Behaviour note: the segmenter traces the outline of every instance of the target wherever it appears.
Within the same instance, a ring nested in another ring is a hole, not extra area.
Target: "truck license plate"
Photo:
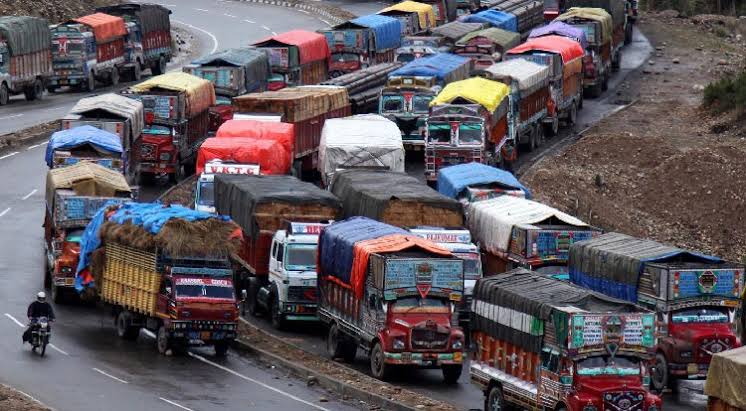
[[[200,339],[204,340],[202,341],[210,340],[210,332],[208,331],[202,331],[200,334]]]
[[[74,279],[72,278],[66,278],[65,281],[65,285],[70,286],[72,286],[74,283]]]
[[[695,363],[689,363],[687,367],[687,370],[688,374],[698,374],[699,372],[699,368],[697,364]]]

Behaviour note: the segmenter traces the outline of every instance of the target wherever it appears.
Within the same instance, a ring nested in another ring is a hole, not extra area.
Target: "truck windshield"
[[[620,356],[613,357],[609,356],[596,356],[577,361],[577,371],[578,375],[585,376],[610,375],[627,376],[640,375],[640,370],[639,359],[634,357]]]
[[[52,53],[59,54],[62,48],[62,54],[82,52],[84,51],[84,42],[67,41],[64,43],[64,47],[60,47],[60,41],[56,41],[52,43]]]
[[[445,300],[433,298],[422,298],[418,296],[416,297],[405,297],[395,300],[391,309],[393,313],[450,313],[450,309]]]
[[[184,298],[195,297],[201,297],[221,299],[234,299],[234,292],[232,287],[221,286],[201,285],[193,284],[185,285],[176,285],[176,296]]]
[[[482,128],[481,124],[477,123],[462,123],[459,127],[459,143],[464,144],[481,144],[482,140]]]
[[[693,308],[680,310],[672,313],[672,322],[676,324],[695,323],[729,323],[729,316],[725,308],[718,308],[708,307],[706,308]]]
[[[382,112],[399,112],[403,111],[404,105],[404,99],[400,96],[383,96],[382,101]]]
[[[413,112],[418,113],[429,113],[429,105],[434,96],[427,96],[415,95],[413,98]]]
[[[289,270],[315,270],[316,266],[316,258],[317,244],[292,244],[287,247],[285,259],[285,268]]]
[[[408,63],[416,59],[416,58],[415,54],[411,53],[402,53],[397,55],[396,60],[398,62]]]
[[[71,230],[66,233],[65,240],[67,242],[80,243],[84,232],[84,230]]]
[[[479,254],[463,253],[453,253],[459,258],[463,259],[464,263],[464,280],[477,280],[482,277],[481,272],[481,265],[480,258]]]
[[[348,62],[355,62],[359,61],[359,59],[358,55],[350,53],[334,53],[336,54],[332,54],[331,58],[332,62],[337,62],[341,63]]]
[[[451,128],[450,124],[436,123],[431,123],[428,128],[428,133],[429,139],[431,143],[440,144],[450,144],[451,140]]]
[[[214,206],[214,182],[200,182],[198,204],[201,205],[210,207]]]

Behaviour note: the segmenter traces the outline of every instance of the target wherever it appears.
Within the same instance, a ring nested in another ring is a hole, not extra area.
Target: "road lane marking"
[[[94,367],[93,370],[116,381],[126,384],[128,384],[128,382],[105,372],[104,371]]]
[[[178,20],[174,19],[170,20],[178,24],[181,24],[195,30],[201,31],[202,32],[210,37],[213,43],[212,51],[209,53],[211,54],[216,52],[218,48],[218,41],[215,35],[208,31],[185,22]]]
[[[2,117],[0,117],[0,120],[4,120],[9,119],[21,117],[24,115],[22,114],[15,114],[17,115],[13,115]]]
[[[65,108],[66,107],[57,107],[55,108],[51,108],[45,109],[45,111],[49,111],[49,112],[61,110]]]
[[[310,14],[309,12],[305,10],[297,9],[297,11],[298,11],[305,14],[309,15]]]
[[[26,397],[32,401],[41,405],[47,406],[42,403],[42,402],[29,394],[17,389],[18,388],[14,388],[16,391]]]
[[[294,395],[247,376],[246,376],[219,364],[213,362],[197,354],[188,351],[188,355],[205,363],[213,366],[247,381],[252,382],[265,388],[301,403],[305,404],[321,411],[330,411],[330,410],[313,403],[300,398]]]
[[[20,152],[11,152],[11,153],[1,156],[0,155],[0,160],[8,158],[15,155],[19,153]]]
[[[19,327],[24,328],[25,328],[25,325],[18,320],[10,314],[9,313],[5,313],[6,318],[7,317],[17,324]]]
[[[224,17],[225,16],[232,18],[237,18],[235,17],[237,16],[233,15],[227,13],[224,13]]]
[[[63,350],[59,348],[53,344],[50,343],[49,346],[53,349],[61,354],[66,355],[64,356],[69,356],[69,354]]]
[[[27,194],[27,195],[22,198],[22,200],[26,200],[30,197],[37,192],[37,189],[33,189],[32,191]]]
[[[0,217],[1,217],[8,213],[11,209],[11,207],[9,207],[7,208],[1,212],[0,213]],[[8,314],[6,313],[6,315],[10,315]]]
[[[29,150],[37,148],[41,146],[43,146],[47,144],[49,142],[45,142],[37,144],[28,147],[27,150]]]
[[[199,8],[195,8],[195,10],[205,12],[209,12],[209,10]]]
[[[327,21],[328,20],[320,19],[319,17],[319,20],[326,24],[326,25],[331,27],[333,25]]]
[[[246,19],[243,21],[251,24],[255,24],[255,21],[250,20]]]
[[[162,397],[159,397],[159,399],[165,402],[175,406],[181,409],[188,411],[193,411],[193,410],[189,408],[179,404],[175,402]]]
[[[262,25],[261,27],[266,30],[269,31],[271,31],[271,29],[265,25]]]

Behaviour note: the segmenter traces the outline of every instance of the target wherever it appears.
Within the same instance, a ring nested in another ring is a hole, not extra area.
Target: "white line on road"
[[[23,323],[22,323],[10,314],[9,313],[5,313],[5,316],[12,320],[14,322],[19,326],[23,328],[25,327]]]
[[[20,152],[11,152],[11,153],[1,156],[0,155],[0,160],[7,158],[8,158],[15,155],[19,153]]]
[[[66,108],[64,107],[58,107],[54,108],[50,108],[44,110],[46,111],[56,111],[61,110]]]
[[[250,20],[246,19],[243,21],[251,24],[255,24],[255,21]]]
[[[302,13],[307,14],[307,15],[310,14],[309,12],[305,10],[298,9],[296,10]]]
[[[205,12],[209,12],[209,10],[199,8],[195,8],[195,10]]]
[[[116,381],[126,384],[128,384],[128,382],[126,381],[109,374],[99,369],[94,367],[93,370]]]
[[[211,54],[216,52],[218,48],[218,42],[217,38],[213,34],[208,31],[185,22],[173,19],[172,20],[174,23],[181,24],[195,30],[201,31],[207,35],[212,39],[213,45],[212,49],[210,53]]]
[[[327,25],[328,26],[332,26],[332,24],[328,22],[329,21],[322,19],[318,19]]]
[[[26,393],[20,390],[14,388],[15,390],[32,401],[37,403],[41,405],[45,405],[42,402],[29,394]]]
[[[24,115],[22,114],[15,114],[17,115],[13,115],[2,117],[0,117],[0,120],[4,120],[9,119],[21,117]]]
[[[271,31],[271,29],[265,25],[262,25],[262,28],[268,31]]]
[[[235,17],[237,16],[233,15],[227,13],[224,13],[224,17],[225,16],[232,18],[237,18]]]
[[[69,356],[69,354],[63,350],[59,348],[53,344],[50,343],[49,346],[53,349],[61,354],[66,355],[64,356]]]
[[[322,411],[330,411],[330,410],[300,398],[294,395],[271,386],[255,379],[246,376],[219,364],[213,362],[197,354],[191,352],[187,353],[192,357],[222,370],[247,381],[252,382],[265,388],[297,401]]]
[[[37,144],[28,147],[27,150],[29,150],[37,148],[41,146],[43,146],[47,144],[49,142],[45,142]]]
[[[22,198],[22,200],[26,200],[30,197],[35,193],[37,192],[37,189],[33,189],[32,191],[27,194],[27,195]]]
[[[0,213],[0,217],[1,217],[8,213],[11,209],[9,206],[8,208],[7,208],[1,212]],[[10,314],[5,314],[8,315]]]
[[[173,401],[166,399],[162,397],[159,397],[159,399],[165,402],[175,406],[181,409],[188,411],[194,411]]]

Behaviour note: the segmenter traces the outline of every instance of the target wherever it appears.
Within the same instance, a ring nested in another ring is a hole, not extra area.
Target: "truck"
[[[746,358],[746,347],[741,347],[726,351],[713,354],[704,389],[704,394],[708,397],[706,411],[735,411],[746,409],[746,401],[743,397],[743,385],[745,372],[743,359]]]
[[[467,217],[470,204],[475,202],[489,199],[504,195],[509,195],[524,198],[531,199],[531,193],[514,175],[507,171],[480,163],[473,162],[448,167],[441,170],[438,174],[437,188],[439,193],[461,202]]]
[[[485,23],[470,23],[459,21],[453,21],[431,29],[430,31],[432,35],[443,37],[445,45],[452,46],[460,39],[466,35],[472,32],[484,29],[490,27]]]
[[[409,35],[414,35],[427,32],[428,30],[437,26],[434,8],[429,4],[409,0],[405,0],[383,9],[376,14],[393,17],[399,19],[402,23],[402,37]]]
[[[263,51],[248,47],[241,47],[219,51],[198,59],[194,60],[190,64],[183,67],[184,72],[210,81],[214,85],[216,96],[233,97],[254,92],[264,92],[267,88],[267,82],[271,72],[268,55]],[[230,105],[230,99],[227,99],[227,105]]]
[[[543,121],[544,127],[544,135],[550,137],[558,134],[560,120],[564,121],[568,126],[576,123],[578,109],[582,108],[583,98],[583,57],[585,53],[579,43],[568,38],[554,35],[550,35],[531,39],[517,47],[509,50],[505,58],[506,60],[517,59],[524,59],[549,67],[550,100],[547,109],[547,114]]]
[[[45,159],[47,166],[52,169],[65,167],[83,162],[94,163],[116,171],[123,175],[126,168],[123,148],[120,138],[115,134],[88,125],[84,125],[53,133],[47,143]]]
[[[460,227],[464,225],[461,204],[451,198],[445,197],[413,177],[403,173],[384,170],[352,170],[337,171],[332,180],[330,190],[342,203],[344,217],[363,216],[396,226],[402,227],[425,226],[448,227]]]
[[[52,300],[56,303],[62,303],[69,297],[75,295],[73,287],[80,249],[81,236],[87,225],[99,209],[106,204],[116,204],[131,201],[131,190],[123,176],[118,172],[94,163],[82,162],[67,167],[51,169],[47,172],[46,187],[46,203],[44,225],[45,264],[44,277],[44,287],[50,289]]]
[[[573,244],[569,251],[569,276],[573,283],[614,297],[629,301],[655,311],[659,326],[654,363],[655,371],[652,375],[652,387],[659,391],[671,386],[675,379],[703,379],[707,376],[709,364],[714,354],[741,346],[740,342],[733,329],[734,312],[738,310],[744,287],[744,264],[726,262],[716,257],[618,233],[611,232],[586,241]]]
[[[541,203],[519,197],[503,195],[495,198],[470,204],[467,222],[467,226],[481,247],[486,271],[490,273],[502,273],[514,268],[522,267],[553,278],[568,280],[568,256],[572,245],[580,241],[591,239],[600,235],[601,230],[565,213]]]
[[[395,50],[395,54],[394,61],[402,63],[407,63],[420,58],[430,56],[442,52],[448,52],[451,48],[445,45],[445,39],[441,36],[407,36],[402,39],[401,43],[401,47]]]
[[[341,212],[340,202],[334,195],[312,184],[303,182],[293,176],[267,175],[262,176],[240,175],[215,175],[215,206],[218,213],[232,217],[244,229],[240,250],[233,256],[237,268],[236,281],[247,293],[245,307],[251,315],[267,314],[275,328],[282,329],[288,322],[315,319],[317,306],[316,281],[316,247],[321,223],[327,223],[337,219]]]
[[[450,83],[431,101],[430,114],[426,120],[425,147],[425,177],[428,184],[434,186],[438,178],[438,174],[441,169],[454,165],[475,162],[506,168],[517,158],[514,141],[509,125],[510,107],[508,96],[511,89],[504,84],[478,77],[474,77],[466,80]]]
[[[0,21],[0,106],[8,104],[11,96],[22,93],[28,101],[41,99],[48,80],[52,74],[51,35],[47,20],[38,17],[22,16],[1,16]]]
[[[366,15],[345,22],[326,30],[319,30],[325,37],[331,52],[331,59],[329,69],[329,76],[333,78],[341,75],[359,70],[376,64],[394,61],[394,50],[399,47],[401,38],[401,22],[395,18],[381,15]]]
[[[319,151],[319,171],[323,185],[328,186],[336,172],[340,170],[360,168],[371,168],[387,170],[404,173],[405,169],[405,152],[401,139],[401,135],[397,125],[382,116],[371,114],[365,114],[327,120],[322,130]]]
[[[474,63],[474,69],[478,70],[486,68],[502,60],[503,54],[508,50],[520,44],[520,34],[493,27],[473,32],[466,35],[457,41],[452,50],[454,54],[460,55],[471,58]]]
[[[122,3],[114,5],[98,7],[96,11],[110,15],[122,17],[126,22],[135,25],[131,31],[131,40],[139,45],[141,52],[131,62],[132,76],[136,81],[140,80],[140,71],[149,68],[153,76],[164,74],[168,63],[173,57],[170,17],[171,11],[167,8],[156,4],[142,3]]]
[[[215,104],[216,99],[213,85],[210,81],[184,73],[172,72],[156,76],[122,91],[125,96],[142,102],[144,107],[144,128],[140,138],[135,141],[132,152],[132,159],[137,181],[141,184],[151,181],[155,176],[164,175],[178,182],[194,172],[198,148],[207,137],[209,124],[209,107]]]
[[[214,180],[215,174],[236,174],[263,175],[274,174],[283,175],[290,174],[295,136],[293,125],[279,122],[265,122],[246,120],[229,120],[219,128],[216,137],[206,139],[199,148],[196,169],[198,177],[195,192],[195,209],[208,212],[215,212]]]
[[[436,26],[440,26],[447,23],[455,21],[457,17],[457,0],[423,0],[420,2],[431,5],[434,12],[436,23],[431,29]]]
[[[514,15],[516,19],[516,31],[521,35],[521,39],[525,40],[532,29],[544,25],[544,1],[532,0],[491,0],[484,2],[484,6],[491,10],[495,10]]]
[[[374,113],[378,111],[378,102],[381,91],[385,85],[388,78],[389,73],[403,66],[403,63],[393,62],[378,64],[363,69],[321,82],[320,85],[334,86],[346,88],[349,99],[351,110],[351,114],[359,114]]]
[[[472,305],[472,340],[476,345],[470,364],[470,380],[485,394],[485,410],[496,411],[512,407],[531,409],[564,410],[626,410],[657,411],[661,409],[661,399],[647,390],[650,374],[648,363],[654,352],[656,326],[654,313],[631,304],[520,268],[507,273],[483,278],[476,283]]]
[[[253,93],[234,98],[233,103],[234,111],[245,119],[257,119],[265,121],[269,118],[294,125],[295,140],[293,146],[293,166],[292,171],[295,176],[301,177],[305,176],[311,179],[315,178],[318,162],[318,151],[321,134],[326,119],[349,116],[351,112],[349,97],[345,88],[333,86],[301,86],[275,91],[269,91],[262,93]]]
[[[508,31],[518,33],[518,28],[516,16],[510,13],[491,9],[486,9],[473,14],[468,15],[462,18],[461,21],[471,23],[481,23],[486,24],[490,27],[497,28]]]
[[[543,143],[546,129],[551,127],[552,123],[545,122],[550,105],[550,88],[549,67],[522,59],[514,59],[509,61],[497,63],[485,69],[482,73],[485,77],[502,83],[510,87],[509,101],[510,105],[509,128],[511,132],[510,140],[512,147],[520,151],[519,147],[525,147],[528,152],[533,151]]]
[[[458,18],[477,12],[481,7],[481,1],[477,0],[457,0],[457,6],[456,13]]]
[[[269,90],[277,90],[287,87],[316,84],[327,79],[329,70],[330,52],[326,37],[322,34],[301,30],[292,30],[265,39],[253,44],[257,48],[265,51],[268,55],[273,76],[270,80]]]
[[[142,102],[130,99],[112,92],[80,99],[67,114],[60,121],[62,131],[85,125],[89,125],[119,136],[123,152],[123,160],[127,166],[124,172],[130,182],[134,182],[135,171],[131,166],[135,163],[128,160],[132,158],[132,149],[135,141],[139,140],[144,124],[144,108]]]
[[[238,247],[240,229],[229,219],[175,205],[168,206],[158,203],[127,203],[122,205],[102,207],[88,225],[82,237],[80,259],[76,272],[75,286],[81,297],[101,301],[106,309],[113,314],[117,336],[125,340],[136,340],[142,329],[156,335],[156,347],[161,354],[185,352],[190,346],[213,346],[217,356],[224,356],[237,333],[238,308],[233,282],[230,256]]]
[[[128,34],[124,20],[120,17],[108,15],[103,13],[95,13],[52,26],[52,50],[54,74],[50,78],[46,89],[51,93],[56,91],[59,87],[67,86],[85,91],[91,91],[95,89],[97,80],[112,85],[118,85],[120,77],[120,69],[124,71],[125,59],[125,38]]]
[[[582,29],[560,21],[552,21],[552,22],[544,26],[533,29],[529,34],[529,38],[534,38],[552,35],[556,35],[568,38],[578,42],[583,49],[587,51],[589,45],[585,31]]]
[[[441,89],[450,82],[461,80],[469,77],[471,73],[471,59],[446,53],[440,53],[427,57],[417,59],[390,73],[386,84],[381,93],[378,113],[395,122],[401,131],[402,139],[406,149],[423,150],[425,143],[425,124],[429,111],[429,103]]]
[[[613,22],[613,36],[615,47],[620,47],[632,41],[633,25],[636,20],[637,14],[637,0],[624,0],[620,1],[610,0],[565,0],[562,11],[564,12],[572,8],[599,8],[604,10],[611,15]]]
[[[446,383],[455,384],[463,371],[464,332],[454,324],[454,313],[463,296],[463,261],[447,250],[427,240],[408,233],[402,229],[361,217],[354,217],[325,227],[320,234],[318,250],[318,267],[319,319],[327,328],[327,350],[330,356],[352,362],[359,348],[369,357],[372,376],[385,381],[391,376],[396,366],[403,366],[441,369]]]

